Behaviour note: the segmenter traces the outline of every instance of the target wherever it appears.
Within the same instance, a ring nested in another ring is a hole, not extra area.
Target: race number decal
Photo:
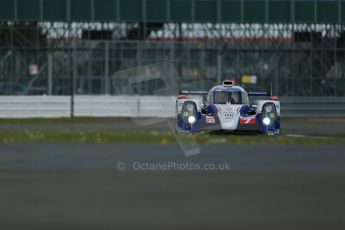
[[[206,116],[206,123],[210,123],[214,124],[215,122],[215,118],[211,116]]]

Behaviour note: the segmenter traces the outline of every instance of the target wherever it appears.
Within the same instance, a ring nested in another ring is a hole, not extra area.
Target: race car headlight
[[[197,107],[194,101],[188,101],[184,102],[181,113],[183,121],[186,124],[191,124],[195,123],[197,115]]]
[[[195,116],[189,116],[188,118],[188,122],[191,124],[195,123],[196,119]]]
[[[269,125],[271,121],[270,120],[268,117],[265,117],[263,120],[263,124],[267,126]]]
[[[270,102],[268,102],[264,104],[262,108],[262,123],[266,126],[268,127],[274,124],[277,118],[277,111],[274,103]]]

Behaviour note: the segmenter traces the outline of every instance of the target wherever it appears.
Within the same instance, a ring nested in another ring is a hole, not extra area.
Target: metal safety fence
[[[225,78],[233,78],[240,84],[243,76],[257,76],[256,88],[261,88],[273,85],[274,94],[287,97],[300,96],[345,96],[345,24],[300,24],[228,23],[202,23],[198,24],[188,23],[165,23],[155,30],[151,30],[144,38],[130,36],[138,24],[103,23],[4,23],[0,25],[0,95],[67,95],[71,94],[90,95],[113,94],[117,93],[112,86],[111,79],[117,72],[145,65],[163,62],[168,62],[176,66],[175,80],[183,84],[195,81],[210,80],[217,82]],[[152,94],[146,81],[137,86],[143,96]]]

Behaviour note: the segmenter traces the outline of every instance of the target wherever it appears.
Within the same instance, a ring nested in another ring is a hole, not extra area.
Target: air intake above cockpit
[[[223,82],[223,86],[226,87],[232,87],[233,85],[233,81],[229,80],[224,80]]]

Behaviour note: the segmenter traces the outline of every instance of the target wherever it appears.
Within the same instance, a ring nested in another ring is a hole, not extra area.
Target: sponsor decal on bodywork
[[[256,124],[256,118],[254,117],[241,117],[240,120],[240,124]]]
[[[235,109],[231,107],[225,107],[221,108],[220,106],[216,106],[220,114],[220,116],[221,116],[226,120],[233,120],[236,114],[235,113]]]
[[[215,118],[212,116],[206,116],[206,123],[209,123],[214,124],[215,122]]]

